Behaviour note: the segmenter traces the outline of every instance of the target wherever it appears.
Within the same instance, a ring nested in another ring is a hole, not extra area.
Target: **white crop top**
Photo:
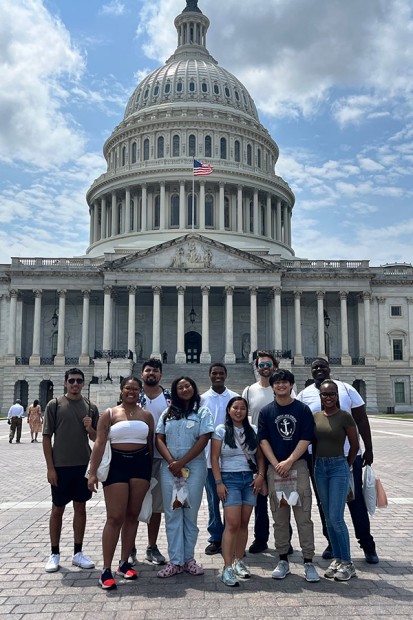
[[[136,444],[146,444],[149,431],[148,425],[144,422],[140,420],[127,420],[118,422],[111,426],[109,434],[110,443],[113,444],[127,443]]]

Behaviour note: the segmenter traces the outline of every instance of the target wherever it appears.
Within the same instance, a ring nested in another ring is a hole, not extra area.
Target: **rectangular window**
[[[393,349],[393,360],[403,360],[403,343],[402,339],[393,339],[392,343]]]
[[[401,306],[392,305],[390,311],[391,317],[398,317],[402,316]]]
[[[402,382],[395,382],[394,386],[395,396],[395,403],[398,404],[403,404],[406,402],[405,397],[405,384]]]

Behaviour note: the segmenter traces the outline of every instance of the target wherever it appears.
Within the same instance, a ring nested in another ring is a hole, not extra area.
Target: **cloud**
[[[125,14],[125,4],[119,0],[112,0],[100,8],[100,13],[104,15],[108,15],[119,16]]]
[[[79,156],[84,146],[84,136],[81,130],[63,110],[69,98],[70,84],[78,81],[84,69],[84,58],[71,41],[70,36],[63,23],[48,13],[40,0],[0,3],[0,58],[2,87],[0,91],[0,161],[6,162],[21,161],[44,169]]]

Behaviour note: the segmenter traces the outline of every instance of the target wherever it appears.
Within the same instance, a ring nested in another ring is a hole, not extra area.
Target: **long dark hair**
[[[224,443],[234,449],[239,447],[235,439],[233,421],[229,413],[232,404],[237,401],[243,401],[246,407],[246,415],[242,422],[245,435],[245,440],[244,445],[251,451],[257,448],[258,444],[256,435],[248,419],[248,402],[243,398],[239,396],[232,397],[226,406],[225,430]]]
[[[168,419],[180,419],[183,417],[187,418],[190,413],[198,411],[200,404],[200,397],[197,385],[193,379],[187,376],[180,376],[173,381],[171,387],[171,404],[164,419],[165,422]],[[193,389],[194,393],[187,408],[185,408],[186,402],[181,399],[178,395],[177,388],[178,383],[183,380],[188,381]]]

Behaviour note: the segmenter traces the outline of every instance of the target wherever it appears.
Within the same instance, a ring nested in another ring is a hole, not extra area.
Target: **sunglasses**
[[[321,393],[320,391],[320,397],[323,398],[334,397],[338,395],[337,392],[325,392]]]
[[[260,362],[258,365],[259,368],[263,369],[267,367],[267,368],[271,368],[273,365],[273,363],[269,361],[267,362]]]
[[[67,381],[68,383],[72,385],[76,383],[79,384],[79,385],[84,383],[84,379],[80,378],[69,378]]]

